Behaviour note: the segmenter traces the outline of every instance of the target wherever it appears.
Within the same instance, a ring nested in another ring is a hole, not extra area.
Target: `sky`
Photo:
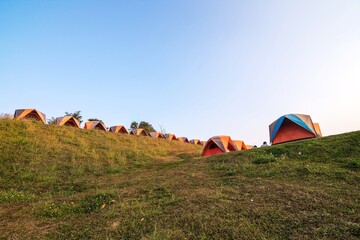
[[[268,125],[284,114],[299,113],[310,115],[314,122],[319,122],[324,136],[360,130],[360,1],[356,0],[257,0],[253,1],[229,0],[113,0],[98,1],[90,0],[55,1],[41,0],[2,0],[0,6],[0,113],[13,113],[15,109],[35,108],[46,114],[47,118],[62,116],[66,112],[81,111],[84,119],[101,118],[107,126],[122,125],[129,127],[131,121],[148,121],[159,131],[162,126],[168,133],[204,140],[216,135],[229,135],[234,139],[244,140],[246,144],[260,144],[264,141],[269,141]]]

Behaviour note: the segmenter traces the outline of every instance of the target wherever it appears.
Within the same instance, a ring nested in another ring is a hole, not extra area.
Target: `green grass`
[[[0,120],[0,238],[9,239],[360,239],[360,167],[360,131],[318,139],[307,140],[263,148],[203,158],[199,157],[202,149],[193,145],[163,140],[54,126],[48,126],[34,122],[7,120]]]

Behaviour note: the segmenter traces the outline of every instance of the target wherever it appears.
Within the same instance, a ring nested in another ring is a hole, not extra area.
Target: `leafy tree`
[[[139,128],[141,128],[145,130],[146,132],[151,133],[149,132],[154,132],[156,131],[151,124],[145,121],[141,121],[139,125]]]
[[[65,116],[71,116],[75,118],[76,119],[81,123],[83,122],[81,114],[81,111],[76,111],[73,113],[65,112]]]
[[[102,123],[103,124],[105,123],[101,120],[96,118],[89,118],[88,121],[98,121]]]
[[[56,118],[55,117],[51,117],[51,118],[47,120],[47,121],[49,125],[53,125],[56,124]]]
[[[134,122],[131,122],[130,129],[133,130],[138,128],[138,123],[136,121],[132,121]]]

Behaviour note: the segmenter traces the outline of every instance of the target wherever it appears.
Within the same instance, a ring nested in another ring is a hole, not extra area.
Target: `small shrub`
[[[109,205],[114,201],[114,196],[113,194],[99,193],[100,194],[91,195],[86,197],[82,199],[79,205],[79,209],[78,210],[79,212],[88,214],[93,212],[99,210],[104,204]]]
[[[349,162],[346,166],[346,168],[350,169],[351,170],[356,170],[360,169],[360,159],[358,160],[353,160]]]
[[[306,176],[312,173],[311,172],[307,167],[299,167],[294,170],[296,170],[296,174],[300,176]]]
[[[114,201],[114,195],[110,194],[101,193],[92,195],[86,197],[82,199],[78,202],[59,202],[49,201],[36,206],[34,212],[37,216],[49,218],[60,218],[75,214],[89,214],[93,212],[97,211],[104,207],[104,206],[112,204]]]
[[[34,212],[37,216],[41,217],[50,218],[60,218],[74,213],[76,209],[76,207],[74,203],[70,203],[70,204],[64,202],[62,203],[57,203],[52,201],[48,201],[48,202],[43,203],[35,208]]]
[[[227,170],[225,174],[227,176],[233,176],[237,174],[237,169],[233,168],[231,168]]]
[[[353,223],[352,225],[351,223],[350,229],[349,229],[352,236],[359,237],[360,237],[360,224]]]
[[[275,147],[274,147],[270,149],[266,149],[268,153],[269,151],[270,153],[270,154],[276,157],[286,157],[288,150],[285,148],[281,146],[277,146]]]
[[[20,191],[1,191],[0,194],[0,203],[6,202],[10,203],[11,202],[19,202],[31,200],[35,198],[35,195]]]
[[[171,197],[171,194],[169,190],[164,186],[160,186],[155,188],[154,188],[152,192],[152,198],[156,198],[159,199],[169,197]]]
[[[62,185],[54,184],[52,187],[52,191],[51,191],[53,195],[72,195],[77,193],[84,192],[87,188],[85,184],[86,183],[71,183],[70,185],[60,186]]]
[[[276,158],[271,154],[267,154],[269,155],[259,155],[255,156],[253,160],[252,161],[253,164],[257,164],[257,165],[261,164],[265,164],[273,162],[277,161],[276,160]]]

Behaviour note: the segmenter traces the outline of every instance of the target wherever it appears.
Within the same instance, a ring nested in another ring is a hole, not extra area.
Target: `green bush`
[[[353,160],[348,163],[346,167],[351,170],[356,170],[360,169],[360,159],[356,160]]]
[[[20,191],[1,191],[0,194],[0,203],[7,202],[19,202],[31,200],[35,198],[35,195],[33,194],[28,193]]]
[[[114,200],[114,196],[113,194],[99,193],[97,194],[88,196],[82,199],[79,205],[79,209],[78,210],[80,213],[84,213],[88,214],[98,210],[105,204],[107,205],[111,204]]]
[[[98,194],[86,196],[86,197],[77,202],[59,202],[49,201],[36,206],[34,212],[37,215],[41,217],[52,218],[59,218],[64,217],[75,214],[89,214],[95,212],[99,210],[107,205],[109,205],[114,202],[114,194],[98,193]]]
[[[253,164],[265,164],[273,162],[277,161],[276,160],[276,159],[272,154],[269,154],[265,155],[256,155],[252,161]]]
[[[237,173],[237,169],[233,168],[231,168],[227,170],[225,174],[227,176],[235,176]]]

